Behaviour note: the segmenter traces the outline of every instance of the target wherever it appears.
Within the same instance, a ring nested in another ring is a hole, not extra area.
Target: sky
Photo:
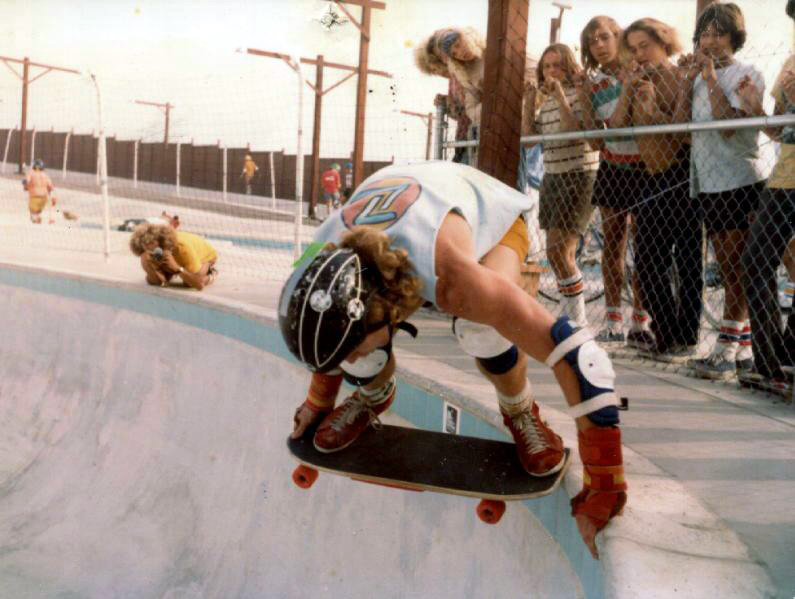
[[[330,5],[322,0],[0,0],[0,55],[95,73],[101,91],[105,132],[121,139],[159,140],[163,137],[164,118],[160,109],[134,104],[139,100],[172,104],[170,138],[179,141],[295,152],[298,127],[298,77],[283,61],[247,55],[246,47],[310,57],[322,54],[325,60],[356,66],[360,33],[351,22],[326,30],[319,21]],[[392,73],[392,79],[369,76],[365,158],[406,160],[424,157],[425,125],[420,118],[401,114],[401,110],[432,113],[434,94],[446,92],[446,80],[420,74],[413,63],[413,47],[439,27],[470,26],[486,33],[488,0],[384,0],[387,10],[373,10],[369,68]],[[96,93],[88,77],[51,72],[30,85],[29,127],[86,133],[98,130]],[[686,48],[692,35],[696,0],[572,0],[573,9],[565,13],[560,41],[577,47],[581,29],[592,16],[606,13],[625,25],[642,16],[654,16],[678,28]],[[747,47],[739,57],[763,67],[769,83],[793,46],[792,24],[783,13],[784,0],[736,0],[745,13],[749,35]],[[356,83],[355,76],[323,97],[321,156],[347,156],[352,149]],[[548,41],[550,19],[558,13],[549,0],[530,0],[528,51],[539,56]],[[14,127],[20,122],[21,86],[17,76],[0,66],[0,127]],[[306,84],[303,89],[303,152],[310,152],[314,94]],[[324,89],[343,78],[344,70],[324,69]],[[315,67],[305,64],[303,74],[310,82],[315,80]],[[358,19],[362,9],[348,4],[351,14]]]

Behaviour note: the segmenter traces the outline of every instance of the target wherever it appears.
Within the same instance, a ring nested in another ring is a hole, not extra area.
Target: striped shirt
[[[543,141],[543,156],[545,173],[556,174],[578,171],[596,170],[598,166],[598,152],[592,151],[586,141],[565,140],[567,141]],[[536,130],[543,134],[561,133],[560,110],[556,99],[550,96],[545,99],[536,118]],[[582,119],[582,111],[575,88],[566,86],[564,90],[568,103],[577,119]]]
[[[591,98],[595,116],[598,121],[607,122],[615,111],[622,88],[621,82],[614,76],[598,71],[593,78],[593,90]],[[633,138],[605,138],[601,158],[612,164],[625,164],[638,163],[642,161],[637,144]]]

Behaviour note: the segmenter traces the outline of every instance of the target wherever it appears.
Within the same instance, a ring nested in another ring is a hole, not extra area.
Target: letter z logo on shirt
[[[358,191],[344,207],[342,213],[343,222],[349,229],[355,226],[371,226],[381,230],[385,230],[399,220],[420,196],[422,189],[418,182],[414,179],[409,177],[397,177],[374,181]]]

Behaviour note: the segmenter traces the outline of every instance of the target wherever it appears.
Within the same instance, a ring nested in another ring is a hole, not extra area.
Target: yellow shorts
[[[31,196],[29,199],[29,211],[34,214],[40,214],[46,205],[48,199],[47,196]]]
[[[505,246],[515,251],[519,258],[521,263],[524,263],[529,251],[529,240],[526,223],[520,216],[514,223],[498,244]]]

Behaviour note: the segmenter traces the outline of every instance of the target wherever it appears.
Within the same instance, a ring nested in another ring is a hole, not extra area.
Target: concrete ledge
[[[567,509],[567,499],[580,491],[582,483],[574,422],[561,412],[542,406],[544,416],[574,452],[575,460],[560,491],[547,502],[527,502],[528,508],[539,518],[566,553],[581,581],[587,597],[701,597],[742,598],[775,596],[774,588],[765,570],[751,559],[747,548],[730,529],[679,483],[641,455],[625,447],[625,466],[630,487],[629,498],[623,517],[616,518],[598,537],[601,561],[596,562],[587,557]],[[473,418],[500,435],[504,433],[491,386],[485,380],[432,360],[398,349],[400,385],[458,406]],[[239,327],[254,322],[272,329],[276,323],[275,310],[258,305],[213,295],[149,287],[132,279],[94,276],[18,262],[0,266],[0,282],[12,283],[28,276],[31,282],[35,275],[71,280],[140,295],[165,298],[224,313],[240,321]],[[30,287],[48,293],[54,290],[31,283]],[[244,334],[238,339],[250,343]],[[202,326],[194,321],[187,324]]]

